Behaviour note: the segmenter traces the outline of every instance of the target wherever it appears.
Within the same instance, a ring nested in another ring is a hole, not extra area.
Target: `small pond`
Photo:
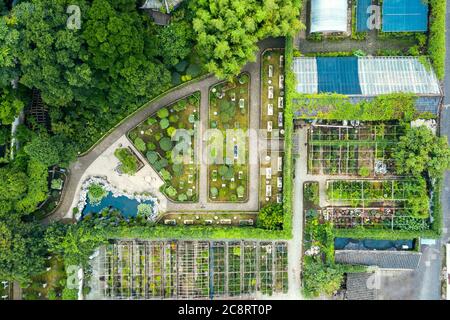
[[[140,202],[135,199],[131,199],[125,196],[114,197],[110,191],[107,196],[102,199],[100,203],[93,205],[88,200],[82,212],[83,216],[89,213],[100,213],[103,209],[111,207],[117,209],[121,212],[124,217],[135,217],[137,214],[137,208],[139,204],[143,203],[151,205],[153,207],[155,206],[155,202],[153,200],[149,200]]]
[[[364,240],[344,238],[335,238],[334,244],[335,246],[335,250],[400,250],[398,251],[413,250],[414,248],[414,240],[397,240],[393,241],[389,240],[384,240],[364,239]]]

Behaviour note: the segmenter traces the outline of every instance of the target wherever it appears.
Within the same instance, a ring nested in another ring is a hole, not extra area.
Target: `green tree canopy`
[[[45,246],[41,240],[42,234],[41,228],[38,224],[32,223],[24,223],[16,216],[12,215],[6,219],[0,219],[0,280],[18,281],[22,283],[30,282],[32,276],[36,275],[44,271],[44,262]]]
[[[299,18],[301,0],[273,0],[269,1],[257,0],[224,0],[211,2],[207,0],[191,0],[188,5],[194,15],[193,27],[197,41],[197,50],[204,61],[208,72],[212,72],[220,78],[230,78],[239,73],[247,61],[254,61],[258,41],[270,36],[295,35],[302,27]]]
[[[282,228],[283,224],[283,208],[282,204],[269,204],[260,210],[257,221],[257,226],[261,228],[272,230],[278,230]]]
[[[450,152],[446,137],[438,137],[433,134],[430,129],[424,126],[409,129],[406,135],[401,137],[399,142],[394,150],[393,156],[395,160],[396,168],[398,174],[403,174],[415,176],[421,176],[428,173],[431,178],[441,176],[446,169],[450,166]]]

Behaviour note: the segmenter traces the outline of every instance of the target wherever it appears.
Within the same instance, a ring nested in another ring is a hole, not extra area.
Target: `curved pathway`
[[[106,150],[115,142],[130,130],[159,110],[175,101],[198,91],[202,91],[202,102],[207,102],[207,94],[211,86],[219,82],[215,76],[210,76],[198,81],[187,85],[177,90],[172,91],[161,98],[151,103],[121,124],[86,154],[79,158],[69,167],[70,173],[70,177],[66,187],[63,199],[58,209],[51,215],[44,219],[44,223],[63,220],[70,210],[82,177],[90,165]],[[259,42],[260,49],[255,62],[249,63],[245,66],[243,71],[249,72],[251,77],[251,90],[252,94],[251,101],[251,108],[252,112],[259,109],[261,73],[260,72],[260,57],[262,52],[268,48],[284,47],[284,38],[270,38]],[[255,194],[246,204],[239,204],[240,210],[246,205],[257,211],[258,199],[258,189],[257,179],[251,178],[250,194]],[[257,128],[259,120],[259,111],[257,115],[250,113],[250,119],[251,127]],[[258,177],[259,172],[258,167],[253,170]],[[257,127],[252,126],[253,121]],[[208,206],[213,205],[209,203]]]

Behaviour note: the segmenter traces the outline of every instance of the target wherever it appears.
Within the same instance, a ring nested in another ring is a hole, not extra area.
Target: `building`
[[[377,267],[382,270],[401,271],[412,271],[418,268],[422,254],[420,252],[402,251],[380,251],[358,250],[335,250],[335,262],[340,264],[359,265],[371,267]]]
[[[147,11],[154,20],[155,24],[162,25],[168,25],[171,17],[170,13],[178,7],[184,0],[146,0],[144,4],[140,9]]]
[[[382,7],[382,32],[426,32],[428,29],[428,4],[423,0],[383,0]]]
[[[310,33],[327,33],[348,32],[348,0],[336,0],[332,1],[324,0],[311,0],[311,10]]]
[[[294,59],[293,68],[296,78],[296,91],[302,94],[335,93],[347,95],[352,103],[357,103],[363,100],[369,100],[379,95],[395,93],[412,93],[417,95],[416,108],[422,112],[430,112],[434,114],[438,114],[442,98],[439,82],[432,68],[424,65],[421,59],[414,57],[341,57],[337,58],[325,57],[299,57]]]

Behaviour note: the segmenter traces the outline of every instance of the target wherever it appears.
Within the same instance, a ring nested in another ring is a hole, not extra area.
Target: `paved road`
[[[116,141],[128,131],[163,107],[181,98],[191,94],[197,91],[201,91],[204,97],[202,104],[207,103],[207,94],[210,87],[220,81],[212,75],[200,81],[193,83],[169,93],[158,100],[153,102],[120,125],[89,152],[85,155],[77,159],[77,161],[70,166],[70,176],[61,205],[56,212],[44,220],[45,223],[64,219],[64,216],[71,210],[71,206],[81,179],[84,173],[91,164],[112,144]],[[255,62],[247,64],[243,69],[251,74],[251,89],[254,94],[251,100],[251,105],[250,128],[259,128],[260,84],[261,79],[260,70],[260,53],[267,48],[278,47],[284,47],[284,39],[280,38],[270,38],[259,42],[260,51]],[[222,204],[213,204],[215,210],[248,210],[252,211],[258,210],[258,181],[257,176],[259,172],[257,164],[250,167],[251,174],[250,189],[250,198],[248,203],[244,204],[237,204],[235,208],[228,207],[224,208]],[[257,158],[257,150],[251,150],[250,158]],[[198,203],[194,209],[199,210],[202,204]],[[170,209],[179,209],[174,203]],[[204,193],[201,198],[203,199],[205,195]],[[205,113],[205,107],[202,112]]]
[[[444,187],[441,197],[441,201],[443,213],[443,230],[441,239],[437,240],[435,245],[423,246],[422,251],[424,253],[423,262],[418,271],[418,290],[419,294],[418,299],[431,300],[437,300],[441,298],[441,283],[440,278],[443,255],[441,249],[444,244],[450,242],[450,172],[447,171],[444,178]],[[446,60],[444,86],[444,106],[441,113],[440,126],[440,132],[442,136],[446,136],[450,140],[450,76],[450,32],[446,32]],[[446,29],[450,28],[450,1],[447,1],[446,24]]]

